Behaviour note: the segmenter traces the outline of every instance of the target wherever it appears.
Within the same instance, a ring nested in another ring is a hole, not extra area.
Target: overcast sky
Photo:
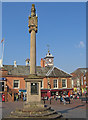
[[[86,3],[82,2],[70,2],[58,2],[54,3],[50,2],[45,3],[47,2],[42,3],[36,2],[35,5],[36,11],[38,18],[38,33],[36,34],[37,58],[37,65],[40,65],[40,60],[45,57],[45,56],[48,51],[47,45],[49,45],[50,52],[54,57],[54,66],[58,67],[58,68],[70,73],[77,69],[77,68],[81,67],[81,68],[86,66]],[[12,65],[14,61],[15,60],[16,60],[18,65],[25,65],[25,60],[30,57],[30,35],[28,31],[28,17],[30,14],[32,3],[33,2],[19,2],[9,3],[11,2],[5,3],[6,2],[2,3],[2,38],[6,38],[5,39],[4,59],[3,64],[7,64]],[[2,44],[0,44],[1,48]],[[0,54],[1,56],[1,51]]]

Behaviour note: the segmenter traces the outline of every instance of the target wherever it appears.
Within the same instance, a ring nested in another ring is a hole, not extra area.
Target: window
[[[19,88],[19,80],[14,80],[13,86],[15,87],[13,88]]]
[[[78,78],[77,83],[77,87],[79,87],[80,86],[80,82]]]
[[[43,88],[43,81],[41,81],[41,88]]]
[[[0,91],[4,91],[4,82],[0,82]]]
[[[81,85],[83,85],[83,76],[81,76]]]
[[[72,79],[72,89],[74,87],[74,83]]]
[[[57,88],[58,87],[57,80],[54,80],[53,82],[54,88]]]
[[[62,87],[67,87],[67,80],[66,79],[62,79]]]

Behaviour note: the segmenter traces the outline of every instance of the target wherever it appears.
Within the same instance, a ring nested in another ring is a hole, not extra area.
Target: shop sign
[[[19,90],[19,92],[26,92],[26,90]]]
[[[6,78],[0,78],[0,80],[6,80]]]

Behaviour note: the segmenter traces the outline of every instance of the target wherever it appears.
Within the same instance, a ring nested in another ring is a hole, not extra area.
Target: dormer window
[[[26,60],[26,66],[30,66],[30,59],[28,57]]]

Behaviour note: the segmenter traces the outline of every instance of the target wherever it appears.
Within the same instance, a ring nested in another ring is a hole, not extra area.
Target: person
[[[73,99],[73,95],[71,93],[70,98]]]
[[[16,101],[18,101],[18,93],[16,96]]]
[[[66,103],[66,102],[64,98],[63,99],[64,106]]]
[[[47,101],[49,99],[48,95],[47,97]]]
[[[5,96],[6,95],[2,94],[2,102],[5,102]]]
[[[23,96],[23,101],[26,101],[26,98],[24,93]]]
[[[60,99],[60,104],[63,100],[63,98],[61,94]]]

